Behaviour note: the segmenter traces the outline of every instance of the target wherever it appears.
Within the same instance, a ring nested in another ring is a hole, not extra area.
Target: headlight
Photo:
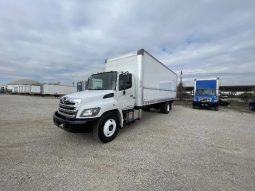
[[[198,101],[198,98],[197,97],[193,97],[193,101],[196,101],[194,102]]]
[[[218,99],[213,99],[213,102],[218,102]]]
[[[95,116],[99,113],[100,109],[100,107],[98,107],[94,108],[84,109],[81,114],[80,117],[90,117]]]

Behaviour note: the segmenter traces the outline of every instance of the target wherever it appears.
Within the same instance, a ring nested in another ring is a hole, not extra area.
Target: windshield
[[[88,84],[88,90],[114,90],[116,89],[117,73],[115,72],[106,72],[104,73],[93,74],[89,79]]]
[[[196,92],[196,96],[215,96],[216,94],[216,90],[214,89],[197,89]]]

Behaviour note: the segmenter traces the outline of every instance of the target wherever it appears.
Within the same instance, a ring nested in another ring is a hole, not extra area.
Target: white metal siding
[[[31,90],[31,86],[29,85],[23,85],[23,93],[30,93]]]
[[[72,86],[58,85],[54,85],[44,84],[42,88],[42,94],[47,95],[64,95],[76,92],[77,90],[76,86]]]
[[[7,90],[12,92],[13,94],[14,92],[15,86],[13,85],[7,85]]]
[[[41,86],[36,86],[32,85],[31,88],[31,89],[30,93],[33,94],[40,94],[41,92]]]
[[[176,97],[176,88],[177,78],[176,74],[171,71],[156,60],[152,57],[146,53],[145,53],[143,57],[143,78],[144,86],[143,97],[144,105],[160,102],[166,100],[174,100]]]
[[[177,77],[175,73],[171,71],[149,55],[145,51],[143,55],[138,55],[135,53],[112,59],[107,60],[106,67],[106,71],[114,71],[125,72],[127,71],[132,74],[135,81],[135,94],[136,99],[135,106],[141,106],[149,104],[161,102],[167,100],[172,100],[176,98],[176,89]]]

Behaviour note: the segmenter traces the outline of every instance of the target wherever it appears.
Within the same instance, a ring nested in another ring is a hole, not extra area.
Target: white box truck
[[[88,79],[88,83],[87,90],[63,96],[60,101],[58,110],[54,113],[53,120],[55,125],[68,130],[72,130],[77,125],[81,125],[85,127],[86,124],[93,127],[93,135],[99,140],[104,143],[111,141],[116,137],[119,128],[123,127],[125,123],[129,123],[141,118],[142,109],[147,111],[152,108],[156,108],[162,113],[168,114],[171,109],[171,106],[176,97],[176,93],[177,75],[171,70],[143,49],[141,49],[135,52],[118,57],[106,60],[106,65],[105,72],[94,74]]]

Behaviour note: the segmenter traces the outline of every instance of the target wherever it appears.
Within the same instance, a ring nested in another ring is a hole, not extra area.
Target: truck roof
[[[139,49],[138,51],[134,51],[127,54],[126,54],[116,57],[108,59],[105,60],[105,64],[106,63],[109,61],[114,61],[120,59],[121,59],[132,56],[139,55],[144,55],[144,53],[145,53],[151,57],[159,63],[170,71],[177,76],[177,75],[174,71],[169,68],[164,64],[156,58],[153,56],[148,52],[144,49]]]
[[[219,80],[219,77],[215,77],[217,78],[212,78],[200,79],[196,79],[195,77],[194,81],[200,81],[213,80]]]

